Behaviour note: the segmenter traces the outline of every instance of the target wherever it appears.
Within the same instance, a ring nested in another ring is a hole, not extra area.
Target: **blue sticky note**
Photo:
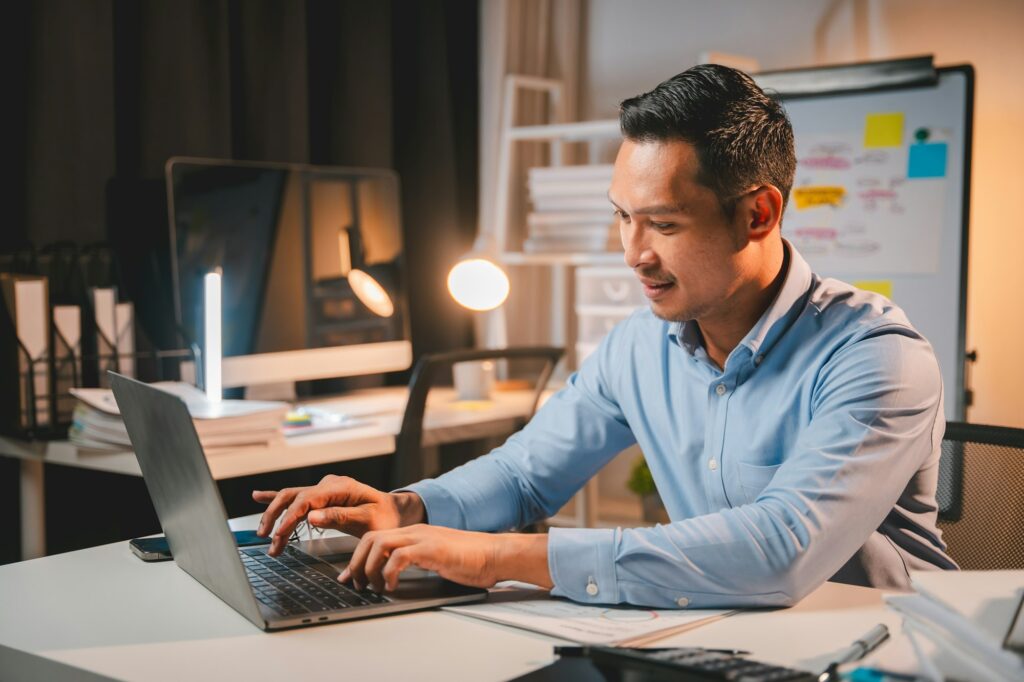
[[[947,161],[947,143],[923,143],[921,144],[913,144],[909,146],[908,178],[934,178],[945,177]]]

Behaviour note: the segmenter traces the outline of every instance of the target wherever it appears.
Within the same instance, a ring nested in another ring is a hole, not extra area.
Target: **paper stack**
[[[614,248],[617,243],[612,230],[615,221],[607,194],[612,174],[612,165],[587,165],[583,166],[531,167],[528,173],[528,188],[533,210],[527,217],[527,235],[523,247],[524,252],[536,253],[597,252],[607,251],[610,245]]]
[[[697,628],[733,614],[735,610],[711,609],[651,609],[639,607],[577,604],[563,599],[551,598],[547,592],[535,586],[508,580],[491,589],[486,603],[464,606],[442,607],[446,610],[467,616],[533,631],[582,644],[633,647],[642,647],[669,636]]]
[[[289,407],[287,403],[275,401],[225,400],[218,403],[210,403],[203,392],[189,384],[178,382],[160,382],[152,385],[182,399],[188,408],[204,451],[208,454],[241,447],[266,446],[282,440],[282,425]],[[108,389],[90,388],[75,388],[70,391],[77,400],[69,433],[71,442],[83,448],[118,451],[132,448],[131,443],[112,392]]]

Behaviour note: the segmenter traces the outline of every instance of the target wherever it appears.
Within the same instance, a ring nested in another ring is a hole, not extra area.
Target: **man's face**
[[[697,181],[698,160],[693,146],[683,141],[638,142],[627,139],[621,146],[615,164],[609,196],[616,209],[626,261],[638,277],[656,315],[665,320],[680,321],[713,317],[727,311],[728,301],[746,279],[742,247],[745,241],[741,221],[731,220],[725,215],[714,192]]]

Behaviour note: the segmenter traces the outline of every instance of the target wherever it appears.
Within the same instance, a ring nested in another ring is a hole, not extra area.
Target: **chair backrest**
[[[939,526],[951,557],[965,570],[1024,569],[1024,429],[951,422],[947,424],[942,446],[937,496],[939,511]]]
[[[415,366],[409,384],[409,396],[405,409],[401,429],[396,440],[396,450],[392,466],[392,487],[404,486],[425,476],[422,446],[423,424],[427,396],[436,379],[455,364],[462,362],[494,360],[538,360],[544,363],[535,383],[531,406],[523,421],[528,421],[536,410],[543,391],[556,365],[564,353],[563,347],[531,346],[499,349],[473,349],[434,354],[424,354]]]

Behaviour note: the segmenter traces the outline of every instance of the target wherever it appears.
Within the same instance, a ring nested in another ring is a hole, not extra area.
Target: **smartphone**
[[[129,545],[133,553],[144,561],[151,562],[169,560],[173,558],[165,536],[158,536],[154,537],[130,539]],[[272,539],[257,536],[255,531],[249,530],[232,532],[237,546],[242,547],[269,544]]]

